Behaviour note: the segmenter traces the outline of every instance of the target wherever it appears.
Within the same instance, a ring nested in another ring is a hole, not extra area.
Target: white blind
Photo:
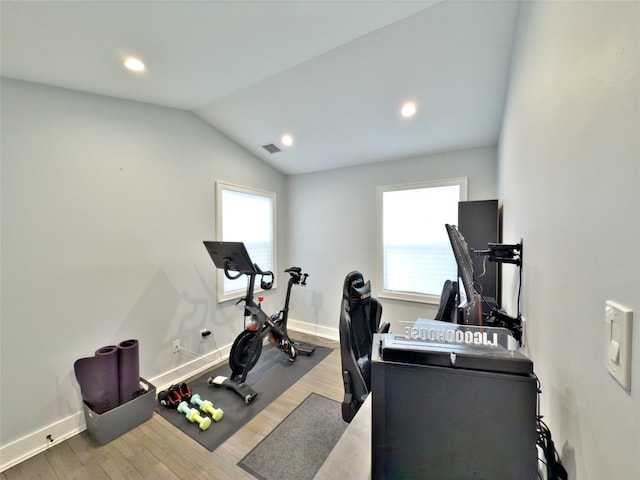
[[[457,267],[445,227],[446,223],[457,224],[458,202],[461,196],[461,187],[457,184],[406,188],[396,188],[382,192],[381,232],[382,246],[382,282],[384,291],[422,295],[440,296],[445,279],[457,279]]]
[[[273,201],[272,196],[236,190],[229,188],[223,188],[220,196],[222,215],[221,224],[222,228],[221,237],[222,241],[238,241],[244,243],[253,262],[257,264],[264,271],[273,270],[273,227]],[[224,294],[245,290],[247,280],[244,276],[234,280],[230,280],[223,275],[223,286]]]

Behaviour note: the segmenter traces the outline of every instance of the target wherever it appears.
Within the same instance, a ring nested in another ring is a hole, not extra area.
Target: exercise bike
[[[306,286],[307,273],[303,273],[301,267],[292,267],[285,270],[290,276],[288,283],[284,308],[269,316],[262,310],[263,297],[258,297],[258,304],[254,299],[255,279],[260,276],[260,285],[263,290],[272,289],[274,277],[272,271],[262,271],[259,266],[251,261],[245,246],[242,242],[214,242],[204,241],[205,246],[217,268],[223,269],[226,277],[232,280],[239,278],[243,275],[247,275],[247,286],[245,296],[236,303],[243,303],[245,317],[251,318],[244,329],[235,340],[232,346],[229,359],[232,374],[230,378],[224,377],[209,378],[208,383],[214,385],[230,389],[242,397],[249,405],[258,394],[245,383],[248,372],[255,366],[261,355],[264,339],[268,337],[270,342],[275,345],[286,354],[291,362],[295,361],[298,354],[311,355],[316,348],[312,345],[292,341],[288,334],[287,325],[290,295],[293,285]]]

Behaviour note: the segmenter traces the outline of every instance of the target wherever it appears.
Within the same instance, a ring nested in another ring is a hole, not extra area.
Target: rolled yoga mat
[[[118,347],[114,346],[105,346],[96,351],[94,357],[82,358],[75,361],[74,366],[75,374],[81,389],[82,398],[85,402],[94,412],[101,414],[118,406],[119,404]]]
[[[135,398],[140,390],[139,359],[139,355],[138,340],[132,339],[118,343],[118,361],[119,383],[119,403],[123,404]]]

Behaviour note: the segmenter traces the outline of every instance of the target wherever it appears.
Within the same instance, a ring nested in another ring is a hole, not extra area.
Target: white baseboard
[[[320,325],[303,322],[291,319],[288,319],[288,329],[299,332],[314,335],[336,341],[339,341],[339,330],[336,328],[327,327]]]
[[[86,429],[85,420],[83,410],[69,416],[28,435],[6,445],[0,446],[0,472],[4,471],[38,454]],[[46,437],[50,436],[51,440]]]
[[[84,411],[82,410],[8,444],[0,447],[0,472],[4,471],[85,430],[86,426]],[[182,382],[217,365],[228,359],[231,344],[214,352],[196,358],[163,374],[147,380],[156,387],[156,391],[160,391],[173,384]],[[52,441],[46,437],[51,434]],[[186,351],[182,354],[189,355]]]
[[[0,473],[85,430],[86,426],[83,409],[71,415],[8,444],[0,447]],[[145,378],[156,387],[156,392],[167,388],[173,384],[182,382],[211,368],[228,359],[232,345],[228,345],[211,353],[197,357],[186,363],[153,378]],[[339,341],[339,329],[288,319],[288,326],[290,330]],[[189,355],[187,350],[182,354]],[[52,441],[47,438],[50,434]]]
[[[183,382],[192,377],[206,371],[227,360],[229,356],[231,348],[231,344],[215,351],[195,358],[192,360],[158,376],[147,380],[155,386],[157,391],[163,390],[174,384]],[[184,355],[188,355],[191,353],[185,350]]]

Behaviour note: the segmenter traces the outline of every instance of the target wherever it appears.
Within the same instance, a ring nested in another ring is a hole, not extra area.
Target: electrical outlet
[[[177,339],[172,342],[172,351],[173,353],[177,353],[180,349],[181,348],[180,341],[181,340]]]

